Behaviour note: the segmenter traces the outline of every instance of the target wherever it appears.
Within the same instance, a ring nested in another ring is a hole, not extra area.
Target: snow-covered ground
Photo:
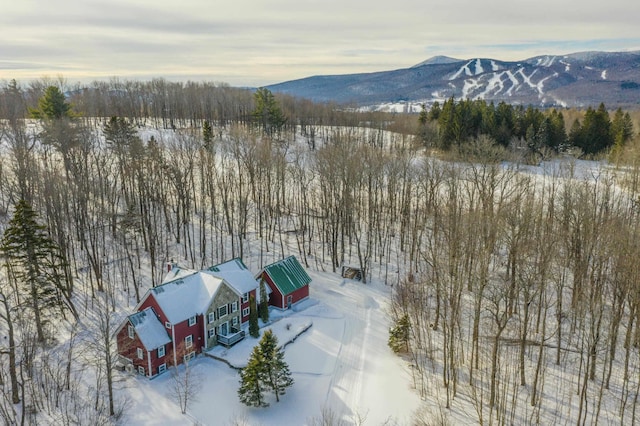
[[[323,411],[332,413],[347,424],[354,424],[364,420],[369,424],[409,424],[412,415],[420,405],[420,399],[412,388],[412,381],[405,363],[387,347],[388,325],[386,309],[389,291],[384,285],[366,284],[342,279],[336,273],[309,271],[312,279],[310,300],[304,302],[294,310],[284,313],[273,311],[269,327],[275,332],[281,345],[300,333],[293,343],[286,345],[284,352],[295,382],[278,404],[273,397],[268,408],[249,408],[240,403],[237,396],[239,373],[222,361],[201,355],[190,366],[202,385],[198,393],[198,399],[189,406],[187,415],[182,415],[177,404],[170,395],[171,373],[167,373],[153,380],[135,376],[127,376],[125,389],[130,403],[126,423],[133,425],[182,425],[192,423],[211,425],[245,424],[254,425],[298,425],[309,424],[320,419]],[[225,359],[234,366],[243,366],[257,340],[248,336],[244,341],[229,349],[215,348],[211,354]]]

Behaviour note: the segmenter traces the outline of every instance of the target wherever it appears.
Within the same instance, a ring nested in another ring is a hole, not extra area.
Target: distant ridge
[[[409,68],[369,73],[309,77],[267,86],[270,90],[320,102],[332,102],[373,109],[389,108],[410,111],[419,110],[421,103],[429,104],[453,97],[457,99],[482,99],[489,101],[545,107],[577,107],[596,106],[602,101],[609,107],[623,107],[640,108],[640,51],[626,52],[580,52],[563,55],[542,55],[518,61],[505,61],[487,58],[458,59],[445,56],[435,56]]]
[[[434,56],[420,63],[413,66],[412,68],[414,68],[419,67],[424,65],[441,64],[448,64],[460,62],[465,61],[462,59],[458,59],[446,56],[438,55],[439,56]]]

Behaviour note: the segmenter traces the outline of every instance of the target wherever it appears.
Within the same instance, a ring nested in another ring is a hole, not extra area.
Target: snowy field
[[[134,376],[127,377],[125,385],[130,405],[125,423],[133,425],[182,425],[186,424],[221,425],[239,424],[256,425],[304,425],[319,421],[323,409],[337,416],[346,424],[356,424],[362,421],[369,425],[388,424],[407,424],[420,403],[419,397],[411,387],[412,383],[406,364],[387,347],[388,325],[386,309],[388,298],[388,288],[341,279],[337,274],[309,272],[312,278],[310,300],[302,303],[293,311],[283,313],[272,311],[272,323],[266,327],[273,329],[282,345],[308,327],[294,342],[286,346],[285,354],[295,382],[278,404],[273,397],[268,408],[250,408],[240,403],[237,394],[240,374],[223,362],[201,355],[190,366],[202,384],[197,401],[190,406],[186,416],[181,414],[178,406],[168,392],[172,380],[170,372],[152,380]],[[243,366],[258,339],[249,337],[230,349],[214,348],[213,355],[224,358],[234,366]]]

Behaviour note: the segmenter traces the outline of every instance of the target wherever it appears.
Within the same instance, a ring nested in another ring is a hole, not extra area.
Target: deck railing
[[[217,339],[218,343],[223,345],[229,347],[244,339],[245,335],[245,331],[232,328],[231,333],[224,335],[217,335]]]

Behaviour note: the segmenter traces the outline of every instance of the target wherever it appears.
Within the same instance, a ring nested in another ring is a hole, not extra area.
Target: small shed
[[[288,257],[265,267],[257,278],[264,280],[272,292],[269,298],[269,304],[280,309],[289,309],[297,303],[309,297],[309,284],[312,280],[294,255]]]

